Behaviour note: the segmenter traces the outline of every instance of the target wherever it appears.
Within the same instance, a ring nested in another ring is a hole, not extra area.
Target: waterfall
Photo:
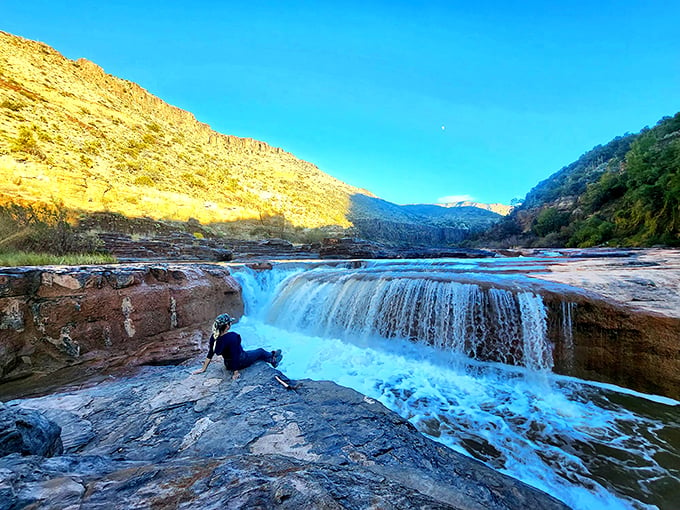
[[[561,327],[562,349],[562,354],[564,367],[572,370],[574,362],[574,349],[573,326],[572,322],[573,312],[576,305],[574,303],[563,301],[561,304]]]
[[[427,436],[561,499],[576,510],[674,508],[680,486],[676,471],[680,448],[672,439],[677,436],[680,403],[551,373],[553,358],[562,362],[573,357],[572,319],[576,319],[574,303],[544,300],[536,291],[536,282],[523,275],[529,265],[538,267],[540,261],[453,260],[277,263],[272,271],[257,271],[242,265],[230,265],[235,278],[241,283],[246,314],[237,326],[247,347],[281,348],[285,355],[279,369],[293,379],[325,379],[351,387],[402,415]],[[442,356],[444,349],[459,355]],[[555,338],[555,347],[547,338]]]
[[[513,365],[521,365],[534,370],[550,370],[552,366],[552,347],[547,338],[546,309],[540,296],[526,291],[514,291],[497,288],[484,288],[475,284],[457,282],[423,273],[396,273],[356,270],[351,272],[334,270],[301,272],[287,279],[280,287],[270,306],[267,318],[269,322],[281,327],[314,335],[366,339],[372,337],[405,339],[437,347],[478,360],[500,362]]]

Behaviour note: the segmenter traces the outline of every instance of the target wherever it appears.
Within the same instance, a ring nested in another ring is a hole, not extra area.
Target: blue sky
[[[135,82],[171,104],[187,110],[219,132],[263,140],[318,165],[325,172],[395,203],[434,203],[447,196],[466,196],[478,201],[507,203],[596,145],[606,143],[615,136],[638,130],[680,110],[680,2],[650,0],[554,1],[320,1],[86,1],[0,0],[0,30],[45,42],[70,58],[88,58],[113,75]]]

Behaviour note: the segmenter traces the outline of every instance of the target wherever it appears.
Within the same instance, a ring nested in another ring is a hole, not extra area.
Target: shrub
[[[615,230],[615,225],[608,221],[603,220],[595,216],[593,216],[582,222],[578,222],[575,226],[575,231],[566,246],[573,247],[577,247],[582,248],[595,246],[603,244],[611,240]]]
[[[87,140],[83,145],[83,151],[90,154],[98,154],[101,147],[101,142],[98,140],[91,139],[93,140]]]
[[[195,188],[204,189],[206,188],[205,182],[199,177],[192,173],[186,172],[181,175],[182,181],[188,185]]]
[[[153,187],[155,184],[153,179],[147,175],[142,175],[135,178],[134,183],[136,185]]]
[[[548,207],[539,213],[532,227],[532,231],[537,235],[543,237],[553,232],[557,232],[564,226],[568,224],[570,213],[566,212],[562,212],[553,207]]]
[[[81,154],[79,160],[82,165],[87,168],[92,168],[94,165],[93,160],[83,154]]]
[[[20,101],[14,100],[10,98],[9,98],[2,100],[2,103],[0,103],[0,107],[9,109],[16,112],[25,107],[26,105]]]
[[[35,128],[30,128],[26,126],[21,126],[17,137],[11,142],[10,149],[15,152],[21,152],[33,155],[41,159],[45,159],[45,155],[40,150],[34,136],[34,132]]]
[[[103,246],[101,242],[96,236],[77,232],[67,220],[68,214],[61,204],[55,203],[51,205],[41,204],[25,206],[13,203],[0,207],[0,248],[56,255],[63,255],[75,253],[93,253],[100,252]]]

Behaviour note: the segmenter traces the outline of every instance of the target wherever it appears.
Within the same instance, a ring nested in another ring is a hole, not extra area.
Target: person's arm
[[[215,338],[211,334],[209,345],[209,350],[206,358],[201,368],[191,373],[193,374],[197,374],[205,372],[214,355],[214,350]]]
[[[202,367],[199,369],[192,372],[193,375],[205,372],[208,366],[211,361],[211,357],[207,357],[204,362]]]

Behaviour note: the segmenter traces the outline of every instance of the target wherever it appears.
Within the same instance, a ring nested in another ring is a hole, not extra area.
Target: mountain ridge
[[[434,205],[437,205],[448,208],[473,207],[490,211],[503,216],[507,216],[514,208],[514,206],[500,203],[482,203],[471,200],[462,200],[462,201],[438,203]]]
[[[0,187],[0,200],[5,203],[56,203],[77,215],[102,211],[132,217],[200,222],[205,225],[244,221],[275,224],[280,232],[323,227],[337,233],[368,234],[354,222],[365,218],[394,221],[393,217],[385,218],[376,196],[365,189],[354,187],[322,172],[318,167],[266,142],[219,133],[187,111],[171,105],[133,82],[108,74],[97,64],[85,59],[71,60],[44,43],[0,32],[0,173],[4,178]],[[398,231],[421,227],[461,227],[461,220],[474,223],[472,214],[450,215],[449,225],[439,217],[399,215]]]
[[[264,233],[269,235],[276,229],[277,235],[319,228],[336,235],[371,235],[355,220],[376,219],[391,222],[399,233],[427,226],[435,238],[440,238],[440,228],[456,228],[464,237],[475,220],[470,212],[431,217],[398,213],[398,219],[383,216],[382,202],[369,191],[344,183],[281,148],[254,139],[219,133],[187,111],[171,105],[133,82],[108,74],[97,64],[85,59],[71,60],[46,44],[0,31],[0,177],[0,202],[5,203],[55,203],[77,215],[102,212],[160,220],[197,221],[204,225],[234,225],[241,222],[267,226]],[[485,210],[473,230],[489,222]],[[262,236],[263,230],[257,226],[251,233]],[[396,203],[390,212],[401,211]]]
[[[171,217],[183,220],[193,217],[204,223],[281,214],[294,225],[306,227],[328,225],[351,226],[346,217],[350,195],[370,192],[349,185],[322,172],[314,165],[299,159],[282,149],[257,140],[218,133],[186,111],[165,102],[134,83],[108,74],[98,65],[84,59],[70,60],[45,44],[0,32],[0,158],[0,171],[7,177],[0,193],[18,199],[37,200],[47,187],[36,186],[41,180],[61,184],[59,196],[66,207],[82,211],[105,210],[140,216]],[[178,211],[163,209],[150,195],[163,194],[165,200],[175,204]],[[304,183],[326,190],[323,196],[305,189]],[[151,202],[145,208],[136,197],[141,194]],[[218,186],[231,197],[227,200],[214,190]],[[72,181],[87,180],[79,186],[67,183]],[[258,171],[266,174],[266,179],[257,178]],[[182,174],[171,175],[181,168]]]

